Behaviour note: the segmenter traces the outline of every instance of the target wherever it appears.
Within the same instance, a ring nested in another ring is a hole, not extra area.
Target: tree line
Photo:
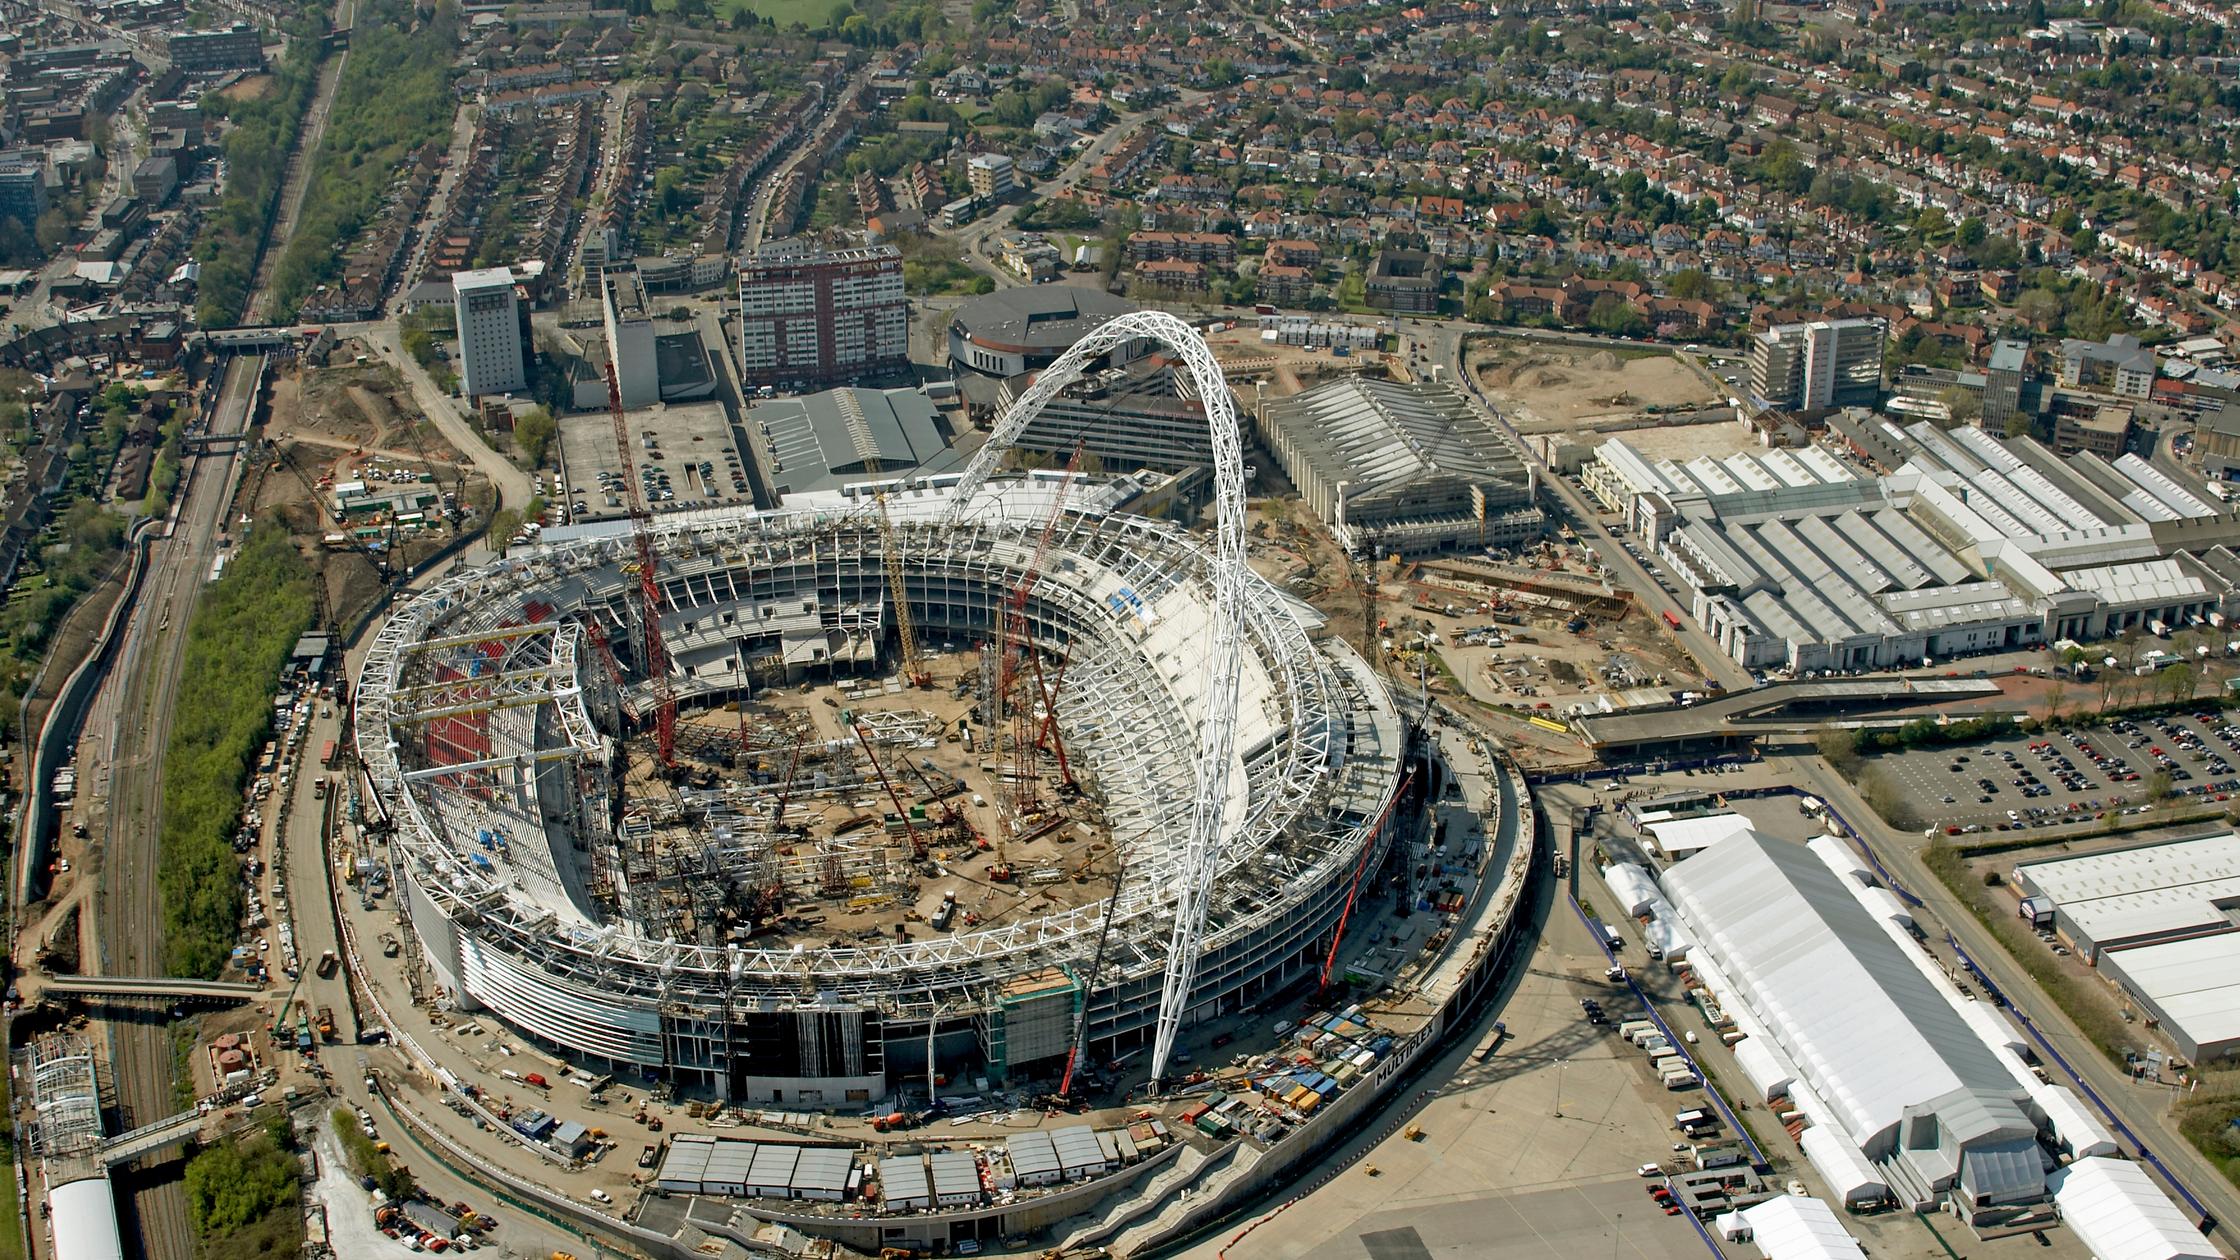
[[[312,625],[317,604],[311,573],[283,526],[267,521],[253,527],[219,580],[206,591],[188,627],[184,660],[163,767],[163,816],[158,877],[164,905],[168,974],[210,978],[221,973],[237,937],[244,907],[243,878],[230,843],[243,814],[244,789],[261,744],[269,736],[279,676],[295,640]]]
[[[414,152],[429,142],[448,140],[456,108],[450,85],[450,68],[456,45],[457,10],[451,3],[442,4],[428,24],[416,27],[412,7],[397,0],[373,0],[362,6],[352,33],[352,49],[338,81],[329,120],[313,163],[303,208],[274,277],[275,310],[292,312],[320,285],[338,278],[351,241],[379,212],[391,186]]]

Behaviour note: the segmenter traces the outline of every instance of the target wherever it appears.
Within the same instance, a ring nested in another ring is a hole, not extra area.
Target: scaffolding
[[[1107,939],[1097,992],[1133,995],[1126,1012],[1095,1000],[1097,1029],[1140,1018],[1169,956],[1199,781],[1196,771],[1204,635],[1216,588],[1209,552],[1178,527],[1113,513],[1107,488],[1084,482],[1050,535],[1048,573],[1028,607],[1028,633],[1064,655],[1066,753],[1102,808],[1129,877],[1109,904],[1036,905],[960,930],[898,940],[768,944],[752,939],[778,905],[915,897],[915,870],[899,837],[858,830],[828,842],[802,839],[792,815],[843,808],[878,791],[854,741],[799,741],[750,722],[771,771],[634,797],[618,819],[612,798],[571,806],[557,789],[572,760],[613,777],[615,734],[593,724],[584,704],[604,686],[604,665],[581,651],[583,617],[612,627],[637,596],[632,537],[592,526],[488,568],[450,573],[397,609],[372,637],[360,683],[358,741],[376,804],[396,828],[399,875],[429,915],[457,926],[460,987],[512,1020],[543,1018],[557,1007],[615,1045],[608,1057],[662,1067],[669,1051],[647,1052],[644,1022],[719,1021],[763,1001],[792,1007],[813,993],[906,1019],[945,1007],[955,1019],[989,1010],[1007,979],[1060,967],[1078,974]],[[1380,689],[1347,687],[1349,668],[1311,640],[1292,603],[1262,587],[1241,605],[1246,653],[1236,719],[1235,770],[1221,796],[1223,837],[1201,945],[1222,985],[1245,983],[1327,929],[1322,900],[1354,871],[1398,759],[1376,752],[1390,713]],[[877,524],[861,511],[810,513],[705,512],[654,520],[667,642],[694,661],[739,660],[778,642],[782,617],[802,618],[845,646],[848,622],[892,597]],[[967,524],[950,523],[943,491],[892,493],[886,506],[908,549],[907,595],[930,643],[996,640],[1005,598],[1031,565],[1055,490],[1047,477],[989,485]],[[534,607],[566,629],[517,633],[549,642],[555,677],[539,681],[543,647],[490,670],[518,703],[485,705],[498,746],[476,770],[432,766],[411,734],[447,703],[429,658],[513,632]],[[854,712],[880,751],[933,733],[929,718],[862,702]],[[570,893],[602,854],[611,854],[611,896]],[[679,678],[675,694],[738,696],[738,682]],[[624,676],[622,690],[648,695],[644,679]],[[800,753],[791,793],[778,776]],[[999,734],[983,719],[975,743]]]

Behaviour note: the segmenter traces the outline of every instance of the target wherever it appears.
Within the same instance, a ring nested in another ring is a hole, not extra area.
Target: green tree
[[[1952,424],[1956,426],[1972,424],[1982,415],[1982,394],[1956,385],[1940,391],[1939,400],[1947,408]]]
[[[556,421],[548,410],[539,406],[530,408],[516,417],[514,424],[514,438],[531,466],[538,467],[544,463],[552,440],[556,434]]]
[[[1617,336],[1636,334],[1647,326],[1645,319],[1631,304],[1614,294],[1605,293],[1596,299],[1590,308],[1587,320],[1588,326],[1606,335]]]

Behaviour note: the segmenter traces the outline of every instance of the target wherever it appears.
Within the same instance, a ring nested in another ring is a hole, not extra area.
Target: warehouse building
[[[1809,672],[1887,668],[2068,640],[2084,642],[2153,627],[2184,628],[2239,611],[2240,517],[2181,471],[2129,454],[2110,461],[2083,452],[2064,457],[2027,438],[2004,440],[1978,429],[1863,420],[1848,429],[1855,449],[1896,471],[1878,478],[1858,478],[1825,451],[1798,451],[1718,460],[1650,461],[1618,441],[1600,448],[1581,479],[1610,510],[1621,512],[1691,592],[1692,611],[1722,648],[1743,666]]]
[[[772,494],[779,498],[836,489],[848,482],[947,470],[957,461],[943,434],[932,402],[921,391],[906,389],[885,390],[848,387],[808,395],[759,402],[746,415],[766,454],[766,473]]]
[[[1763,1098],[1785,1094],[1819,1134],[1803,1150],[1847,1203],[1885,1192],[1917,1210],[1941,1204],[1980,1222],[2009,1207],[2043,1202],[2049,1149],[2105,1150],[2106,1134],[2034,1076],[2010,1046],[1966,1010],[1970,1006],[1887,910],[1889,896],[1836,840],[1797,846],[1752,831],[1709,848],[1663,873],[1664,891],[1695,945],[1690,962],[1754,1051],[1739,1058]]]
[[[1511,546],[1542,533],[1545,515],[1536,504],[1537,481],[1522,452],[1449,384],[1413,384],[1348,376],[1260,407],[1259,433],[1302,498],[1348,550],[1369,554],[1421,555],[1459,547]]]
[[[2054,928],[2077,952],[2159,1024],[2181,1053],[2198,1063],[2240,1055],[2240,926],[2233,921],[2233,907],[2240,906],[2240,834],[2229,833],[2019,865],[2014,872],[2015,887],[2035,905],[2050,905]]]

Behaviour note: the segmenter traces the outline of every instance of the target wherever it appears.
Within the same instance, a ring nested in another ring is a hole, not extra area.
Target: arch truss
[[[1001,459],[1050,399],[1082,378],[1089,363],[1130,341],[1153,339],[1179,356],[1206,408],[1215,476],[1216,536],[1210,575],[1213,586],[1213,645],[1205,660],[1207,699],[1198,736],[1196,780],[1170,950],[1167,955],[1150,1072],[1155,1087],[1165,1079],[1195,980],[1224,838],[1221,827],[1238,721],[1244,604],[1249,580],[1245,544],[1245,476],[1243,450],[1233,399],[1216,360],[1195,329],[1174,315],[1159,311],[1138,311],[1113,319],[1070,348],[999,418],[988,440],[967,467],[951,501],[950,518],[957,521]]]

